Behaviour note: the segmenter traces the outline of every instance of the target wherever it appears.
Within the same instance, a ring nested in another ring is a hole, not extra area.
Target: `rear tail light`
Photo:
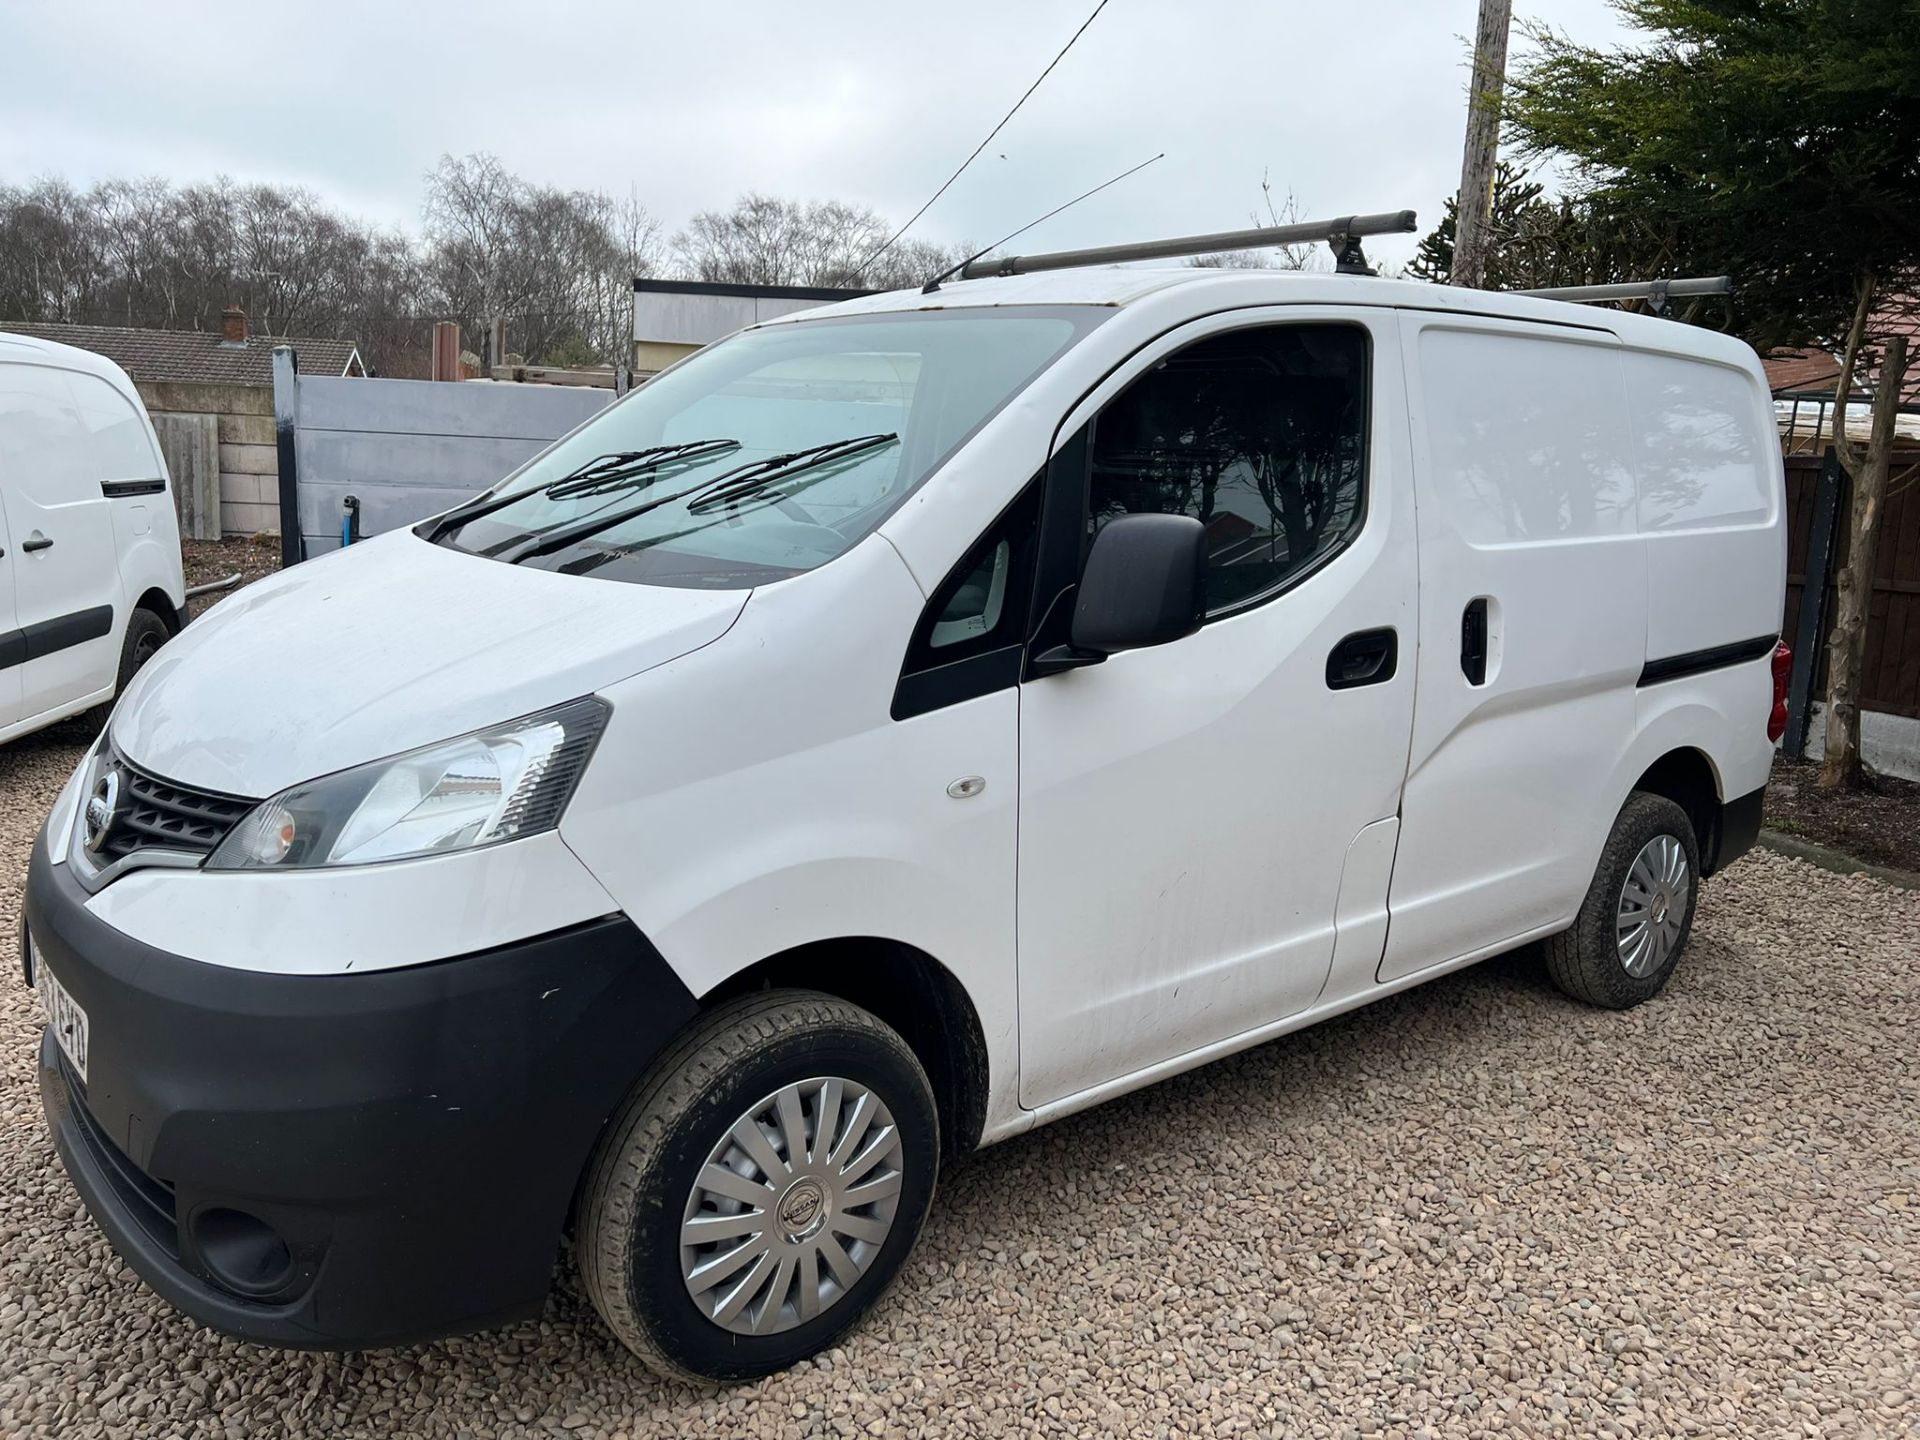
[[[1777,743],[1785,733],[1788,723],[1788,693],[1792,662],[1792,650],[1783,641],[1777,644],[1771,658],[1773,690],[1772,704],[1766,730],[1769,741]]]

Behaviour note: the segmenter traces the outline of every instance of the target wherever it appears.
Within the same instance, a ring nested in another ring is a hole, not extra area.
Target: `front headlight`
[[[205,863],[212,869],[301,868],[376,863],[486,846],[554,828],[604,726],[609,707],[589,697],[506,724],[300,784],[262,802],[235,826]]]

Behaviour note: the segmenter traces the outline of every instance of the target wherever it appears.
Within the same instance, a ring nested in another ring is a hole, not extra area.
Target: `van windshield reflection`
[[[423,537],[479,556],[566,573],[674,586],[740,588],[791,576],[831,561],[865,537],[1024,385],[1112,311],[1103,307],[1005,307],[975,311],[907,312],[793,322],[740,333],[654,379],[487,493],[422,528]]]

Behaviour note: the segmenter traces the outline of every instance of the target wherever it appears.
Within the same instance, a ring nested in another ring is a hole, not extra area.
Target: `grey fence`
[[[347,498],[358,501],[358,533],[366,537],[412,524],[490,486],[550,443],[613,402],[611,390],[491,383],[458,383],[297,375],[290,350],[275,351],[274,383],[284,564],[339,546]]]

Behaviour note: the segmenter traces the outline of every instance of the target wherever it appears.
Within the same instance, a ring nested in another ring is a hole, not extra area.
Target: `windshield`
[[[420,529],[438,543],[510,563],[620,580],[700,588],[742,588],[790,576],[830,561],[860,541],[1031,378],[1111,312],[1100,307],[1009,307],[857,316],[782,324],[740,333],[655,378],[484,495]]]

